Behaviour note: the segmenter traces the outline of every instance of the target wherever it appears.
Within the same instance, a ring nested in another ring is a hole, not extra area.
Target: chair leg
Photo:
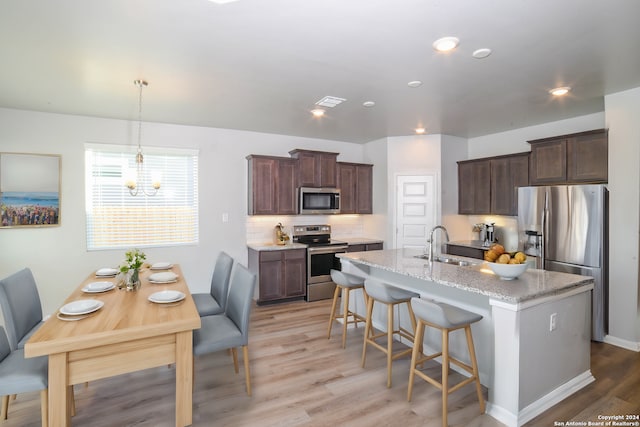
[[[366,355],[366,351],[369,338],[372,327],[372,317],[373,305],[374,301],[373,298],[368,298],[367,310],[367,314],[364,335],[363,348],[361,364],[363,368],[365,367]]]
[[[393,310],[394,304],[388,304],[387,307],[387,346],[387,388],[391,388],[392,384],[392,373],[393,351],[392,352],[393,345],[393,331],[394,321]]]
[[[239,373],[239,368],[238,361],[237,350],[234,346],[234,348],[232,348],[232,354],[234,365],[234,369],[236,374]]]
[[[449,363],[449,329],[442,329],[442,426],[447,427],[448,425],[447,413],[448,399],[449,389],[448,385]]]
[[[422,353],[421,347],[420,343],[423,341],[424,331],[424,323],[419,322],[415,331],[414,342],[412,351],[412,355],[410,367],[410,371],[408,387],[407,400],[411,401],[416,367],[417,363],[418,355]]]
[[[41,392],[41,423],[42,427],[47,427],[48,425],[48,389],[44,388]]]
[[[480,405],[480,412],[482,415],[485,411],[485,403],[483,398],[482,393],[478,370],[477,362],[471,330],[470,324],[465,327],[465,332],[471,360],[472,364],[473,375],[476,381],[476,390],[478,398]]]
[[[8,411],[9,401],[10,395],[2,396],[1,420],[6,420],[8,417]]]
[[[349,300],[350,290],[346,287],[343,291],[343,327],[342,346],[343,350],[346,346],[346,340],[347,328],[349,312]],[[354,318],[355,320],[355,315]]]
[[[17,394],[12,394],[14,395],[11,395],[12,400],[16,400],[17,398]]]
[[[327,338],[330,339],[332,327],[334,322],[337,305],[337,301],[339,296],[340,291],[340,287],[336,286],[334,293],[334,295],[332,305],[329,322],[327,334]]]
[[[75,416],[76,414],[76,408],[75,403],[74,390],[73,385],[71,385],[67,387],[68,399],[68,403],[70,406],[70,410],[71,416]]]
[[[249,362],[248,349],[248,345],[244,345],[246,346],[243,346],[243,352],[244,366],[246,382],[246,387],[248,396],[251,396],[251,390],[250,373]]]

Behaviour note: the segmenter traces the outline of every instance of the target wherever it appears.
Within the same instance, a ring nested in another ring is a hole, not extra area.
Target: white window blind
[[[198,150],[144,147],[144,168],[146,179],[145,188],[150,189],[151,177],[160,177],[161,187],[155,196],[147,196],[139,192],[137,196],[132,196],[125,185],[125,180],[135,174],[135,147],[98,144],[85,144],[85,169],[87,244],[88,250],[169,246],[198,243],[199,229],[198,206]]]

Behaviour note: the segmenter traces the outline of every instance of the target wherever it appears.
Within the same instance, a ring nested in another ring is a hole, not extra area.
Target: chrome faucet
[[[431,229],[429,236],[429,238],[427,241],[429,249],[429,261],[433,261],[434,257],[433,250],[434,234],[436,230],[440,229],[444,231],[446,242],[447,243],[449,242],[449,238],[448,233],[445,227],[441,225],[437,225]]]

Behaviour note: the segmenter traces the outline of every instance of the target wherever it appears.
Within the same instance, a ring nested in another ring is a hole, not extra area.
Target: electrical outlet
[[[222,221],[223,223],[227,223],[229,220],[229,214],[227,213],[223,213],[222,216]]]
[[[549,330],[551,331],[555,331],[557,327],[557,313],[552,313],[550,316]]]

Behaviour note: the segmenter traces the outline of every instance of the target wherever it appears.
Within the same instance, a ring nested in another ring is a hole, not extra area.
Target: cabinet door
[[[501,215],[509,215],[511,210],[512,200],[512,195],[510,189],[511,186],[509,160],[508,158],[500,158],[490,160],[491,172],[491,213]]]
[[[373,167],[370,165],[356,165],[356,213],[361,214],[372,214],[372,171]]]
[[[366,251],[366,245],[364,244],[352,244],[354,245],[349,245],[347,249],[347,252],[357,252]]]
[[[297,249],[295,250],[284,250],[284,293],[286,297],[304,296],[306,293],[306,249]]]
[[[320,164],[316,160],[316,155],[312,153],[299,152],[297,155],[298,165],[298,187],[319,187],[319,178],[320,174],[319,170]]]
[[[595,183],[608,181],[608,141],[606,131],[602,131],[597,133],[582,135],[569,139],[567,150],[567,178],[569,182],[588,182]]]
[[[510,175],[511,185],[510,189],[512,198],[510,213],[507,215],[518,216],[518,188],[530,185],[529,184],[529,154],[524,154],[522,155],[514,156],[510,158]]]
[[[356,213],[356,170],[355,165],[349,164],[338,163],[337,168],[339,183],[339,189],[341,190],[340,199],[341,206],[340,207],[340,212],[345,214]]]
[[[249,160],[249,169],[251,176],[249,194],[249,214],[262,214],[271,215],[277,213],[275,184],[278,172],[278,163],[276,159],[255,157]]]
[[[259,274],[259,297],[260,301],[268,301],[284,298],[283,280],[282,273],[283,269],[282,256],[282,251],[260,251]]]
[[[333,188],[337,187],[337,167],[336,163],[337,155],[330,153],[325,154],[318,154],[319,170],[319,187],[329,187]]]
[[[519,154],[512,156],[502,157],[490,160],[491,168],[491,213],[498,215],[508,215],[513,216],[517,215],[517,187],[528,185],[528,172],[529,160],[528,155]]]
[[[486,214],[490,213],[491,205],[490,197],[491,193],[490,181],[491,179],[490,160],[480,160],[478,161],[465,161],[458,164],[459,189],[458,194],[458,212],[461,214]]]
[[[530,183],[533,185],[566,183],[567,177],[567,138],[561,138],[561,139],[537,143],[532,144],[531,150],[530,167]]]
[[[286,159],[278,160],[278,172],[275,185],[276,189],[277,205],[277,214],[288,215],[293,215],[297,213],[296,198],[296,187],[297,161]]]

